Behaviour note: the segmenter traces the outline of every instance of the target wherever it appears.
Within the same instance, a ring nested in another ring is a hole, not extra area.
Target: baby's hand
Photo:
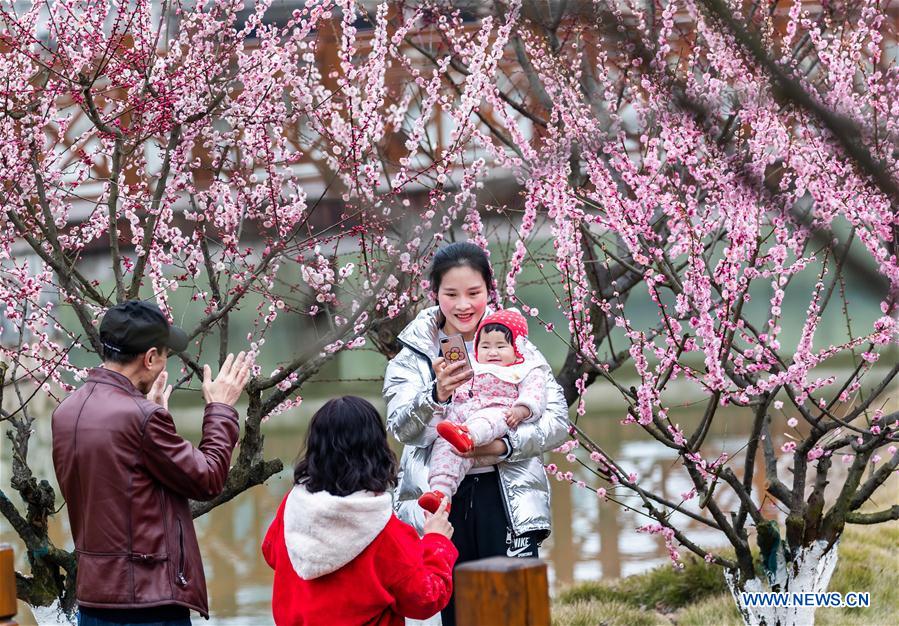
[[[515,428],[523,421],[529,417],[531,412],[528,407],[521,405],[515,405],[507,409],[505,415],[507,424],[509,428]]]

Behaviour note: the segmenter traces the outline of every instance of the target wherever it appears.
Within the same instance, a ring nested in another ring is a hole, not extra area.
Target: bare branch
[[[890,460],[886,462],[872,474],[868,480],[863,484],[853,496],[849,504],[850,510],[857,510],[869,500],[873,494],[899,466],[899,452],[895,452]]]
[[[790,506],[792,502],[792,497],[791,493],[783,482],[781,482],[777,474],[777,463],[771,438],[770,427],[771,420],[770,415],[766,413],[763,420],[761,435],[763,446],[767,487],[768,492],[784,504]]]
[[[893,520],[899,520],[899,505],[893,505],[891,508],[874,513],[869,513],[853,512],[846,516],[846,522],[852,524],[867,525],[878,524]]]

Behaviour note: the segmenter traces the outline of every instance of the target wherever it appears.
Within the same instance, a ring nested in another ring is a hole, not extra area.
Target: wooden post
[[[0,626],[15,626],[16,622],[11,619],[16,615],[17,608],[16,583],[14,565],[14,555],[12,547],[8,544],[0,544]]]
[[[550,626],[550,606],[546,563],[539,559],[495,557],[465,563],[457,567],[454,572],[456,620],[458,626]]]

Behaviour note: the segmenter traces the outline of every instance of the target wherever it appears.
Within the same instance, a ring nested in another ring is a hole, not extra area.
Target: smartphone
[[[440,339],[440,346],[441,354],[448,364],[458,363],[461,359],[466,364],[456,373],[468,373],[472,375],[473,371],[464,340],[460,334],[455,334]]]

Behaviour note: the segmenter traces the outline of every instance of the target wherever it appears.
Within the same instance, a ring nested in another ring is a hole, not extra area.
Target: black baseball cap
[[[153,347],[165,346],[174,352],[181,352],[188,347],[188,339],[186,333],[180,328],[169,324],[168,320],[156,304],[141,300],[129,300],[109,308],[101,321],[99,330],[101,342],[105,349],[126,354],[141,354]]]

